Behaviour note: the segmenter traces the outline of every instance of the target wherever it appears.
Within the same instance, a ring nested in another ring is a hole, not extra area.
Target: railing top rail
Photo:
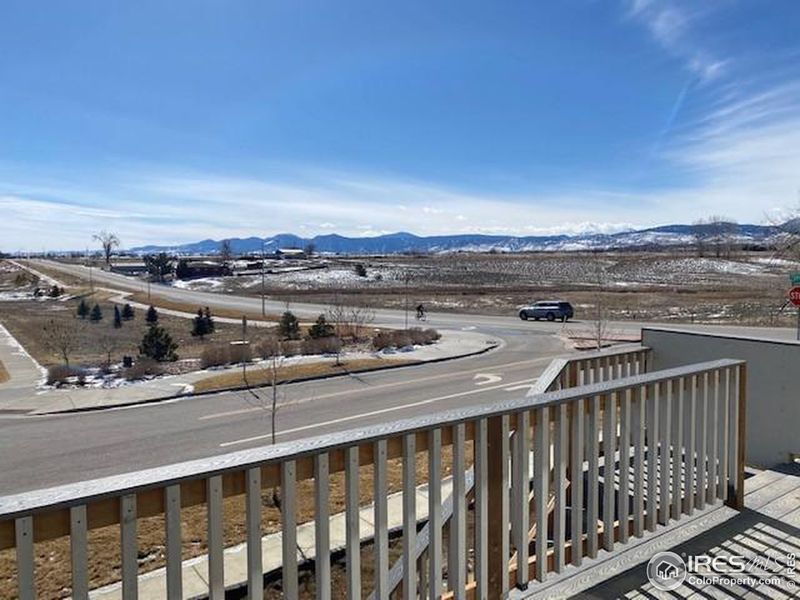
[[[721,359],[594,384],[484,405],[466,407],[359,429],[349,430],[178,463],[117,475],[0,497],[0,521],[37,512],[59,509],[173,484],[218,475],[291,459],[297,459],[316,454],[441,427],[548,406],[553,406],[578,399],[617,392],[654,383],[745,364],[742,360]]]
[[[610,348],[600,350],[582,351],[578,354],[568,357],[566,360],[570,362],[581,360],[605,357],[610,356],[627,354],[644,351],[649,351],[652,349],[636,342],[632,342]]]
[[[639,353],[643,352],[647,353],[652,350],[648,347],[640,345],[627,344],[624,346],[606,350],[598,350],[585,352],[572,356],[553,359],[550,364],[537,381],[528,393],[528,397],[547,392],[545,391],[555,382],[569,364],[581,361],[614,356],[620,356]]]

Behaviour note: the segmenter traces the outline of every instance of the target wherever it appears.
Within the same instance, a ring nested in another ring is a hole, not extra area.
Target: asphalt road
[[[7,416],[0,418],[0,493],[8,494],[188,460],[271,443],[269,390],[264,389],[257,399],[244,392],[228,392],[149,405],[87,413],[42,417]],[[512,317],[436,313],[429,315],[427,325],[438,328],[469,328],[492,336],[503,342],[498,349],[482,355],[440,363],[282,386],[277,417],[277,442],[355,428],[466,405],[477,405],[508,399],[524,393],[554,357],[569,353],[557,336],[561,323],[524,322]],[[219,308],[260,311],[261,300],[191,291],[152,285],[153,296]],[[142,282],[95,270],[92,277],[98,285],[141,292]],[[790,337],[793,331],[710,326],[713,331],[743,332],[753,335]],[[376,324],[402,326],[405,317],[402,311],[377,310]],[[314,317],[326,309],[322,306],[292,304],[292,310],[301,317]],[[613,331],[637,333],[642,323],[612,323]],[[57,265],[61,269],[79,276],[87,276],[85,267]],[[284,302],[268,302],[267,311],[276,312],[286,309]]]

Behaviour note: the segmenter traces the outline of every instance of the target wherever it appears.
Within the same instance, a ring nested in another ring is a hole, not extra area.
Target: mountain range
[[[597,249],[646,249],[693,244],[699,234],[711,240],[718,232],[711,226],[684,225],[676,224],[610,234],[591,233],[576,235],[519,236],[471,234],[422,236],[401,232],[371,237],[347,237],[335,234],[322,235],[306,238],[291,234],[279,234],[268,237],[228,238],[233,252],[239,254],[267,252],[272,253],[279,249],[313,247],[316,252],[347,255],[454,252],[458,251],[475,252],[575,251]],[[730,224],[726,235],[737,244],[765,245],[787,226],[739,224]],[[164,251],[184,255],[202,255],[219,253],[223,240],[206,239],[201,241],[173,246],[153,245],[130,248],[131,253],[146,254]]]

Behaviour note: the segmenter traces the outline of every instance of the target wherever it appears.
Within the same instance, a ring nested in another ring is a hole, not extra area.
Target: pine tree
[[[284,339],[295,340],[300,338],[299,323],[296,317],[289,311],[285,311],[282,316],[279,323],[279,334]]]
[[[85,300],[86,299],[81,299],[81,300],[77,309],[77,315],[82,319],[86,319],[89,314],[90,310],[88,305]]]
[[[118,306],[114,305],[114,319],[113,324],[114,328],[118,329],[122,327],[122,316]]]
[[[158,314],[155,308],[151,305],[148,309],[146,315],[146,321],[150,326],[157,324],[158,320]]]
[[[130,304],[126,303],[122,310],[122,320],[132,320],[134,317],[134,310]]]
[[[150,358],[160,362],[169,361],[175,361],[178,357],[176,352],[178,345],[164,328],[154,322],[147,330],[139,346],[140,355]]]
[[[310,328],[308,334],[311,339],[317,339],[331,337],[334,333],[334,327],[332,324],[328,323],[324,315],[319,315],[315,323]]]
[[[209,307],[205,307],[205,311],[204,316],[205,316],[207,329],[209,334],[214,333],[215,329],[215,324],[213,319],[211,315]]]
[[[91,321],[96,322],[102,320],[103,316],[102,310],[97,302],[92,309],[89,317]]]
[[[202,309],[198,309],[197,316],[193,320],[193,325],[191,333],[192,336],[198,337],[202,340],[204,336],[210,333],[208,322],[208,318],[204,314]]]

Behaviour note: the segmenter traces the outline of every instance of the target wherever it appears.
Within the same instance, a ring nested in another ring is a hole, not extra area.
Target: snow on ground
[[[176,280],[172,282],[172,286],[181,289],[206,291],[219,290],[224,286],[223,278],[208,277],[206,278],[202,278],[187,280]]]

